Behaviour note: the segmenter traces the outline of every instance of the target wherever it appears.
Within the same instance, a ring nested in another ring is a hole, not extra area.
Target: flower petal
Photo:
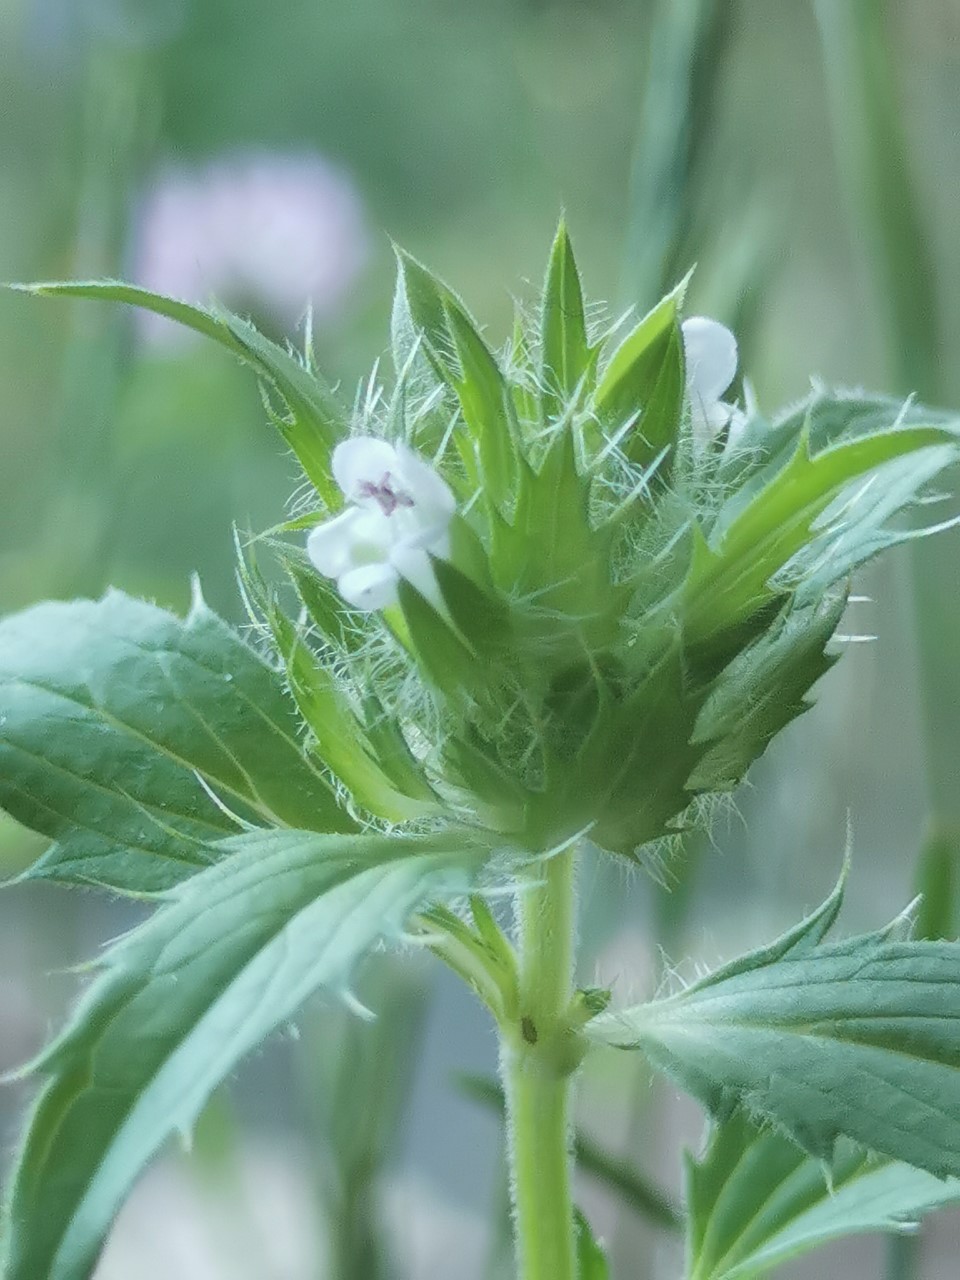
[[[359,509],[352,507],[313,529],[307,538],[307,553],[314,566],[320,573],[332,578],[338,577],[353,564],[353,547],[363,514]]]
[[[442,558],[449,559],[450,551],[449,519],[444,516],[438,516],[429,521],[419,518],[419,513],[409,512],[398,512],[391,519],[393,528],[392,547],[399,549],[425,549]]]
[[[394,548],[391,554],[391,561],[397,573],[413,585],[438,611],[446,616],[446,609],[430,557],[427,551],[408,545],[401,545]]]
[[[730,330],[718,322],[705,317],[691,317],[682,323],[687,384],[692,401],[701,403],[706,412],[709,406],[720,399],[736,376],[738,355],[736,339]]]
[[[358,567],[364,564],[388,561],[391,546],[395,543],[397,536],[395,521],[383,513],[375,503],[372,507],[352,508],[358,514],[350,529],[350,559],[348,567]]]
[[[357,436],[340,442],[332,453],[332,469],[335,480],[347,498],[352,501],[361,501],[364,497],[363,486],[378,486],[386,474],[396,472],[398,463],[397,452],[391,444],[379,438],[367,436]]]
[[[404,490],[413,500],[416,508],[431,524],[436,520],[448,520],[456,510],[456,500],[452,491],[437,470],[404,443],[400,441],[396,447],[396,472]]]
[[[397,602],[398,571],[390,564],[381,562],[364,565],[351,569],[339,577],[337,585],[339,593],[348,604],[362,611],[376,611]]]

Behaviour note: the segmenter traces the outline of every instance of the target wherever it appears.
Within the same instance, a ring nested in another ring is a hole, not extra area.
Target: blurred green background
[[[348,398],[387,344],[394,238],[451,281],[499,342],[516,293],[533,301],[558,212],[565,209],[590,297],[645,310],[696,261],[691,306],[736,326],[745,370],[766,410],[805,393],[810,377],[960,405],[960,9],[956,0],[487,0],[482,6],[459,0],[277,0],[0,0],[0,280],[121,275],[202,301],[211,293],[302,343],[308,301],[318,362]],[[502,1212],[496,1123],[457,1086],[454,1073],[492,1070],[494,1038],[470,1000],[428,965],[370,970],[358,994],[382,1015],[374,1024],[323,1004],[248,1067],[205,1117],[191,1157],[174,1156],[148,1177],[121,1219],[103,1279],[363,1280],[497,1275]],[[762,760],[717,831],[667,872],[673,893],[598,863],[583,875],[585,970],[641,995],[659,981],[665,956],[711,962],[786,923],[833,883],[849,828],[855,857],[847,926],[873,926],[902,907],[925,876],[940,916],[928,925],[956,935],[952,869],[960,808],[960,537],[955,531],[888,560],[865,575],[848,620],[845,660],[823,683],[819,703]],[[296,475],[266,420],[253,380],[222,353],[110,309],[0,295],[0,611],[116,585],[183,609],[196,571],[214,608],[243,622],[233,576],[232,524],[258,529],[282,520]],[[76,981],[63,970],[133,920],[130,907],[32,885],[0,894],[0,1072],[25,1058],[61,1014]],[[601,1063],[584,1085],[584,1124],[614,1151],[676,1190],[679,1141],[698,1142],[700,1118],[618,1062]],[[954,1276],[960,1221],[947,1215],[906,1250],[867,1240],[783,1270],[783,1276]],[[656,1279],[677,1275],[677,1244],[596,1179],[585,1180],[584,1200],[612,1247],[616,1275]],[[10,876],[36,851],[31,838],[0,816],[0,870]],[[0,1097],[2,1145],[12,1144],[23,1094],[10,1087]]]

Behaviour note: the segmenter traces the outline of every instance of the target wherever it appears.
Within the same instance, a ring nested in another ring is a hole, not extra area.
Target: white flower
[[[396,602],[399,578],[403,577],[440,609],[443,603],[429,556],[449,557],[449,525],[456,506],[454,495],[440,475],[402,442],[394,445],[378,438],[363,436],[340,442],[332,454],[332,472],[349,505],[340,515],[316,527],[308,537],[307,552],[318,572],[337,580],[338,590],[348,604],[365,611],[375,611]]]
[[[723,401],[722,397],[736,376],[738,361],[737,342],[732,332],[717,321],[697,316],[685,320],[681,327],[684,345],[687,389],[691,407],[691,417],[694,440],[698,446],[703,447],[724,428],[728,427],[728,442],[738,436],[745,422],[744,414],[734,406]]]

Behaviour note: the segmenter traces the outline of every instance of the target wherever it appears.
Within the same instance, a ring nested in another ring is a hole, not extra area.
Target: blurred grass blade
[[[933,255],[910,172],[901,103],[896,89],[897,71],[887,30],[890,19],[884,0],[814,0],[821,35],[838,167],[859,245],[864,246],[866,268],[872,280],[874,303],[885,319],[889,359],[897,380],[896,390],[936,400],[940,395],[936,278]]]
[[[883,0],[814,0],[822,41],[839,175],[846,192],[854,241],[865,246],[865,261],[876,309],[884,318],[887,359],[898,390],[936,400],[946,398],[941,357],[942,339],[935,259],[913,181],[897,86],[897,67],[889,32],[890,15]],[[913,546],[910,560],[925,740],[929,835],[918,869],[918,883],[924,892],[922,929],[936,935],[956,936],[957,920],[953,893],[944,878],[953,879],[960,861],[960,785],[956,706],[960,706],[960,668],[946,639],[955,627],[955,593],[943,590],[955,563],[958,542],[955,533],[936,548]],[[918,1270],[917,1241],[905,1238],[893,1242],[888,1257],[888,1280],[911,1280]]]
[[[358,978],[356,993],[362,1003],[376,1012],[374,1020],[358,1018],[352,1008],[315,1003],[303,1016],[296,1063],[310,1129],[309,1135],[320,1199],[324,1207],[329,1244],[331,1280],[387,1280],[392,1274],[382,1233],[379,1195],[380,1183],[394,1150],[417,1058],[425,1008],[426,989],[421,964],[392,955],[372,957]]]
[[[649,15],[648,64],[630,178],[629,213],[623,276],[625,299],[629,303],[658,297],[680,273],[685,241],[690,228],[700,153],[705,141],[717,79],[724,63],[722,52],[729,26],[728,6],[713,0],[654,0]]]
[[[948,939],[956,936],[958,859],[960,844],[960,831],[953,829],[931,831],[921,852],[915,882],[920,899],[913,932],[916,937],[933,940]]]

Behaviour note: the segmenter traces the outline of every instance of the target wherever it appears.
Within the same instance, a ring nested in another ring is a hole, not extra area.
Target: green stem
[[[537,879],[519,892],[517,902],[517,940],[519,956],[519,1018],[501,1027],[501,1073],[507,1104],[507,1134],[519,1280],[576,1280],[577,1272],[571,1180],[571,1104],[573,1077],[581,1057],[577,1032],[571,1024],[575,915],[575,854],[572,848],[536,866]]]
[[[897,1234],[890,1237],[887,1249],[887,1280],[913,1280],[917,1273],[920,1240],[918,1236]]]

